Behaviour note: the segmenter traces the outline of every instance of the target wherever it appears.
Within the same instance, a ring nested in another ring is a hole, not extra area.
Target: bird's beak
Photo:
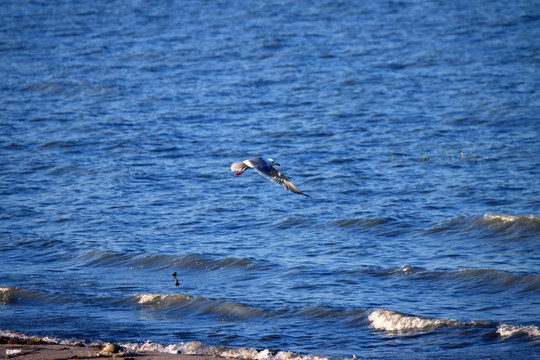
[[[280,166],[280,164],[278,163],[273,164],[276,166]]]

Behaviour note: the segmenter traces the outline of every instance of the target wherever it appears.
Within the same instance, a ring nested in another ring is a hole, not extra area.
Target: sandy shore
[[[65,345],[51,344],[31,344],[25,343],[23,344],[0,344],[0,356],[9,359],[48,360],[71,359],[89,359],[104,358],[154,360],[191,360],[226,359],[217,357],[179,354],[174,354],[155,352],[149,352],[133,353],[120,351],[115,353],[111,353],[103,352],[103,347]]]

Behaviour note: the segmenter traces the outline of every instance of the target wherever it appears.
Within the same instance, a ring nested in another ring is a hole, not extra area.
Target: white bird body
[[[231,171],[235,171],[235,177],[239,176],[245,171],[249,169],[254,169],[258,173],[266,177],[270,180],[283,186],[286,190],[309,197],[309,195],[305,194],[298,189],[289,181],[287,177],[275,169],[273,166],[278,166],[281,164],[274,162],[273,159],[261,157],[244,160],[240,162],[236,162],[231,165]]]

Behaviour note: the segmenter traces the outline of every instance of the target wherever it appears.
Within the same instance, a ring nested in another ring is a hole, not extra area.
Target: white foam
[[[22,350],[23,349],[7,349],[5,350],[6,356],[12,356],[21,354]]]
[[[269,360],[273,359],[273,356],[271,352],[267,349],[260,351],[254,359],[259,360]]]
[[[0,336],[4,337],[13,338],[17,338],[26,340],[27,339],[39,339],[46,342],[51,344],[68,345],[75,345],[84,344],[87,346],[103,345],[105,343],[98,341],[94,341],[90,342],[72,338],[73,339],[66,339],[57,337],[49,336],[39,337],[41,336],[33,336],[18,332],[9,330],[0,330]]]
[[[489,221],[511,222],[515,221],[517,218],[517,216],[500,214],[484,214],[484,220]]]
[[[219,357],[223,357],[232,359],[249,360],[329,360],[332,358],[316,355],[302,355],[285,351],[280,351],[274,354],[270,350],[266,349],[260,351],[253,348],[231,348],[206,345],[199,341],[166,345],[156,344],[149,341],[143,344],[129,343],[119,344],[132,352],[147,352],[151,351],[177,354],[180,353],[191,355]]]
[[[225,357],[228,358],[249,359],[257,359],[260,352],[252,348],[231,348],[223,351],[220,355]]]
[[[158,352],[176,354],[183,353],[183,354],[226,358],[244,360],[331,360],[332,358],[319,355],[304,355],[286,351],[279,351],[275,353],[267,349],[259,350],[252,348],[231,348],[206,345],[198,340],[185,343],[168,344],[164,345],[147,341],[143,343],[128,342],[119,344],[131,352]],[[379,309],[371,312],[368,318],[373,329],[389,331],[423,330],[436,328],[442,326],[474,326],[478,323],[474,321],[462,322],[451,319],[431,318],[409,315],[385,309]],[[525,335],[532,337],[540,337],[540,327],[532,325],[520,326],[502,323],[497,325],[497,334],[503,338],[514,336]],[[87,346],[96,345],[104,346],[103,342],[97,341],[90,343],[74,339],[64,339],[53,337],[41,337],[42,340],[57,344],[72,345],[83,343]],[[32,337],[21,333],[7,330],[0,330],[0,336],[27,339]]]
[[[442,326],[454,326],[459,324],[457,320],[448,319],[428,318],[408,315],[385,309],[379,309],[374,311],[369,315],[368,319],[371,323],[371,327],[378,330],[393,331],[415,330],[419,330],[439,327]]]
[[[129,342],[120,344],[129,351],[132,352],[159,352],[175,354],[182,353],[181,348],[183,344],[172,344],[166,345],[158,344],[148,341],[142,344]]]
[[[11,288],[7,287],[0,287],[0,304],[5,305],[9,304],[10,302],[10,298],[12,294]]]
[[[138,298],[139,301],[137,302],[140,304],[149,304],[153,303],[157,300],[161,300],[163,297],[163,295],[161,294],[135,294],[134,296]]]
[[[469,326],[473,327],[486,322],[479,322],[475,321],[463,322],[451,319],[430,318],[408,315],[385,309],[380,309],[372,312],[368,318],[373,329],[388,331],[395,331],[418,330],[433,329],[442,326]],[[534,325],[520,326],[501,323],[497,325],[497,334],[503,338],[522,335],[533,337],[540,337],[540,327]]]
[[[144,293],[142,294],[138,293],[133,295],[138,299],[138,303],[142,305],[157,305],[164,301],[170,301],[175,302],[173,301],[189,300],[194,298],[190,296],[185,294],[180,293],[174,294],[150,293]]]
[[[537,223],[540,221],[540,217],[532,215],[522,215],[518,216],[503,214],[484,214],[484,220],[488,222],[506,223],[510,223],[518,221],[521,221],[533,223]]]
[[[8,330],[0,330],[0,336],[4,337],[13,338],[19,338],[26,339],[27,337],[26,335],[12,331]]]
[[[524,326],[519,326],[501,323],[497,328],[497,332],[500,336],[504,338],[513,336],[518,335],[527,335],[531,337],[540,337],[540,327],[532,325]]]
[[[204,348],[204,344],[202,342],[198,341],[191,341],[193,342],[189,342],[186,344],[182,344],[182,352],[187,354],[198,355],[203,355],[202,350]]]

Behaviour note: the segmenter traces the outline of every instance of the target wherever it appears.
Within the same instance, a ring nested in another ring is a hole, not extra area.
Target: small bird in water
[[[179,286],[180,284],[177,278],[177,273],[175,272],[173,272],[172,276],[174,277],[175,281],[175,286]]]
[[[297,188],[289,181],[287,177],[275,169],[273,166],[279,166],[280,164],[275,162],[273,159],[261,157],[245,160],[240,162],[236,162],[231,165],[231,171],[235,171],[235,177],[239,176],[248,169],[254,169],[258,173],[266,177],[270,180],[278,184],[282,185],[285,189],[294,193],[303,195],[307,197],[311,197],[304,193]]]

